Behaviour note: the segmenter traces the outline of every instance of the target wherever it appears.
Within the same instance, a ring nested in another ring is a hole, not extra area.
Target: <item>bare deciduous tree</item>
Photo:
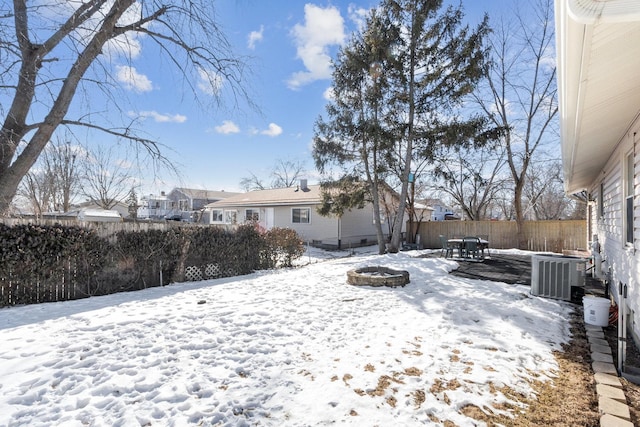
[[[267,185],[263,179],[250,172],[250,177],[241,178],[240,185],[245,191],[259,190],[263,190],[271,188],[286,188],[294,186],[299,180],[306,173],[303,161],[297,160],[284,160],[280,159],[276,163],[270,173],[270,181]]]
[[[490,38],[490,48],[492,59],[492,66],[488,68],[485,90],[480,90],[473,93],[479,106],[495,126],[506,130],[502,139],[506,152],[506,159],[513,183],[513,205],[518,231],[518,244],[520,248],[527,248],[524,233],[524,223],[526,212],[523,199],[527,174],[534,156],[545,142],[558,142],[552,138],[557,123],[556,118],[558,113],[554,42],[553,0],[537,0],[531,5],[532,13],[516,13],[517,20],[511,22],[501,21]]]
[[[504,151],[500,147],[486,146],[477,149],[461,147],[455,150],[448,151],[449,156],[439,162],[434,174],[438,180],[434,186],[436,191],[446,194],[459,205],[466,218],[472,220],[480,220],[491,219],[491,208],[498,196],[505,186],[505,179],[500,175],[505,164],[504,159]]]
[[[214,3],[208,0],[168,0],[163,2],[127,0],[103,0],[31,2],[16,0],[11,3],[4,2],[0,17],[0,95],[4,108],[0,108],[0,212],[6,212],[22,179],[28,172],[60,126],[82,126],[130,140],[157,161],[168,163],[158,143],[136,132],[136,119],[128,119],[116,90],[120,86],[115,78],[115,59],[130,61],[135,55],[134,50],[146,43],[155,44],[176,70],[185,76],[186,87],[199,99],[219,100],[216,96],[205,98],[198,97],[202,92],[197,81],[204,82],[207,96],[219,94],[221,90],[229,90],[236,100],[240,97],[250,103],[240,82],[245,66],[243,60],[233,54],[215,18]],[[79,92],[90,93],[80,111],[72,115],[69,108]],[[112,119],[100,111],[121,112],[123,122],[122,126],[113,126]],[[90,108],[98,102],[94,97],[99,89],[104,99],[100,100],[100,107]]]
[[[69,142],[64,142],[59,138],[44,150],[37,165],[25,176],[20,185],[19,194],[29,201],[34,214],[38,216],[46,212],[66,212],[70,210],[73,199],[78,196],[79,182],[78,153],[83,150]]]
[[[72,199],[78,195],[79,181],[79,167],[78,163],[79,147],[73,146],[68,142],[62,142],[59,140],[56,144],[52,146],[51,155],[45,157],[45,163],[51,172],[53,180],[53,189],[52,196],[55,210],[65,212],[70,211]]]
[[[51,178],[46,171],[41,169],[41,170],[32,171],[26,174],[19,189],[19,193],[27,202],[31,211],[37,218],[41,218],[44,213],[50,210],[51,188]]]
[[[543,162],[539,165],[536,163],[535,172],[531,171],[528,175],[526,184],[524,190],[524,195],[525,199],[528,203],[527,212],[531,211],[535,220],[554,220],[572,217],[575,207],[576,202],[567,197],[564,191],[562,176],[562,167],[559,161]]]
[[[122,160],[117,159],[112,149],[97,148],[94,152],[88,152],[82,163],[83,168],[82,179],[82,193],[88,200],[96,204],[103,209],[111,209],[119,203],[124,202],[129,196],[133,187],[133,178],[130,169],[123,164]]]
[[[271,175],[272,179],[271,188],[286,188],[294,186],[305,173],[304,162],[291,160],[279,160],[273,170]]]

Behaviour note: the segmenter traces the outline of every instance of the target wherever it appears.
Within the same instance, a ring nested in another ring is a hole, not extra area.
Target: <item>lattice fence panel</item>
[[[203,276],[202,271],[199,267],[195,266],[188,266],[185,270],[185,280],[188,281],[199,281],[203,280]]]
[[[214,278],[220,276],[221,272],[220,267],[218,264],[207,264],[205,268],[205,278]]]

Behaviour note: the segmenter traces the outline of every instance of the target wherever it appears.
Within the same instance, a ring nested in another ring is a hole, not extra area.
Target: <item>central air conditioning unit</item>
[[[571,301],[572,287],[584,287],[586,266],[587,259],[572,256],[554,255],[532,255],[531,295]]]

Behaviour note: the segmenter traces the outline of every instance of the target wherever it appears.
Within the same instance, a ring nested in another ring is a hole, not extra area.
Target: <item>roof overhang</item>
[[[610,156],[627,132],[640,111],[640,0],[555,0],[557,65],[562,154],[565,191],[570,194],[586,189],[595,182]]]

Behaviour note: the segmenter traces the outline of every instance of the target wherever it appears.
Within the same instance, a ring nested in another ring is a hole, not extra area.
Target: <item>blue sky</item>
[[[144,131],[171,149],[165,154],[177,164],[181,174],[180,180],[164,173],[157,181],[151,180],[151,174],[144,174],[140,194],[158,193],[177,187],[199,188],[212,190],[241,191],[240,180],[253,174],[268,181],[269,172],[280,159],[303,162],[308,172],[305,176],[311,184],[318,180],[311,155],[314,122],[327,103],[326,94],[331,85],[330,61],[362,20],[366,10],[379,3],[370,0],[346,1],[339,0],[310,2],[299,1],[219,0],[217,4],[219,21],[235,52],[248,56],[252,74],[245,85],[260,111],[253,111],[241,103],[238,109],[225,108],[205,110],[190,102],[189,97],[180,92],[181,85],[176,76],[168,75],[173,68],[158,65],[155,55],[144,55],[145,45],[140,46],[142,53],[129,64],[130,68],[116,68],[115,72],[121,72],[120,81],[131,95],[132,108],[145,114]],[[511,0],[470,0],[462,2],[469,24],[477,24],[486,10],[493,19],[509,11],[515,2]]]

